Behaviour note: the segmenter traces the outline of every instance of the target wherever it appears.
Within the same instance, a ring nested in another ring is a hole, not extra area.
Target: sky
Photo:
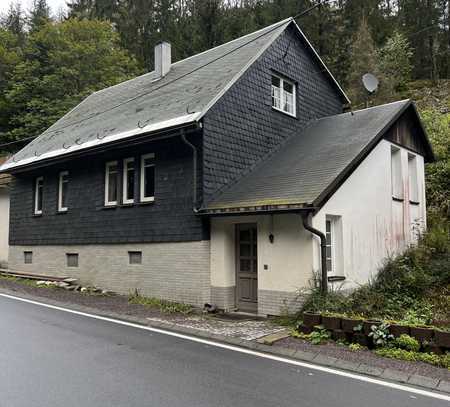
[[[66,8],[66,0],[46,0],[49,5],[51,9],[52,14],[55,14],[61,7]],[[18,1],[14,0],[0,0],[0,13],[2,13],[8,10],[10,3],[14,3]],[[31,5],[33,2],[33,0],[20,0],[20,2],[25,10],[26,10],[30,9]]]

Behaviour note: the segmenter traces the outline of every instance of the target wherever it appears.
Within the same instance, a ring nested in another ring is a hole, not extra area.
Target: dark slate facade
[[[69,161],[64,164],[55,165],[31,172],[15,174],[14,185],[11,192],[10,245],[108,244],[113,243],[196,241],[209,238],[209,228],[206,220],[195,215],[193,211],[193,170],[192,151],[182,142],[179,136],[160,141]],[[120,161],[125,158],[135,157],[136,163],[140,163],[140,156],[154,151],[156,160],[155,173],[155,202],[139,204],[139,168],[137,168],[135,190],[135,205],[104,208],[104,198],[105,162],[116,160]],[[68,213],[57,213],[58,180],[59,171],[69,170]],[[34,216],[34,181],[36,176],[44,176],[44,191],[43,214],[39,216]],[[201,144],[201,134],[191,134],[189,139]]]
[[[194,241],[209,239],[209,221],[193,212],[193,171],[192,150],[177,137],[95,155],[87,155],[83,158],[73,159],[37,170],[16,174],[11,196],[10,245],[48,245]],[[197,133],[188,136],[199,146],[198,200],[206,204],[220,191],[237,180],[313,119],[342,112],[343,96],[315,59],[292,23],[280,36],[208,112],[203,119],[203,134]],[[156,190],[154,203],[139,204],[139,177],[137,168],[135,205],[104,208],[105,162],[132,157],[139,163],[139,156],[150,152],[156,153]],[[272,71],[297,82],[297,118],[271,109],[271,77]],[[57,213],[58,173],[65,170],[70,171],[69,198],[69,212]],[[34,216],[34,181],[36,176],[44,176],[44,204],[42,216]]]
[[[307,46],[303,42],[294,26],[290,25],[280,36],[208,112],[204,118],[204,149],[203,176],[205,204],[212,200],[217,192],[236,181],[262,159],[275,149],[278,145],[301,129],[310,121],[316,118],[342,113],[344,100],[342,95],[325,72],[323,67],[316,62]],[[295,82],[297,86],[297,117],[295,118],[271,108],[271,72],[280,74]]]

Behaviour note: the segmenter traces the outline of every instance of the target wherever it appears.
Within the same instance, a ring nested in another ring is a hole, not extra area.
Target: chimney
[[[171,44],[165,41],[162,41],[155,46],[154,51],[154,58],[155,72],[157,76],[161,78],[165,76],[170,70],[171,66]]]

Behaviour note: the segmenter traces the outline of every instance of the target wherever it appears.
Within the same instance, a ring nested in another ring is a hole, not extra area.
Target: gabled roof
[[[281,148],[259,164],[246,176],[227,189],[206,207],[206,212],[238,212],[311,207],[319,208],[370,152],[406,109],[411,108],[418,119],[414,106],[410,99],[357,111],[322,118],[313,122],[300,133],[290,138]],[[423,142],[429,154],[427,159],[432,160],[433,154],[424,130],[420,127]]]
[[[0,171],[16,168],[83,150],[126,138],[197,122],[208,110],[291,23],[297,28],[298,32],[311,52],[342,96],[343,102],[348,102],[348,98],[292,18],[289,18],[278,23],[188,58],[173,64],[169,73],[161,79],[151,72],[92,94],[14,156]]]

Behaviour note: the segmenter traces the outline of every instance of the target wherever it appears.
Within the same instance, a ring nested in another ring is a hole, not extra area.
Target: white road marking
[[[390,388],[441,400],[450,401],[450,396],[440,393],[420,389],[400,384],[389,382],[374,378],[313,364],[252,350],[197,337],[142,325],[93,314],[87,313],[53,305],[39,302],[28,299],[0,293],[0,297],[3,297],[64,312],[130,327],[166,335],[199,343],[250,355],[284,363],[349,378]]]

